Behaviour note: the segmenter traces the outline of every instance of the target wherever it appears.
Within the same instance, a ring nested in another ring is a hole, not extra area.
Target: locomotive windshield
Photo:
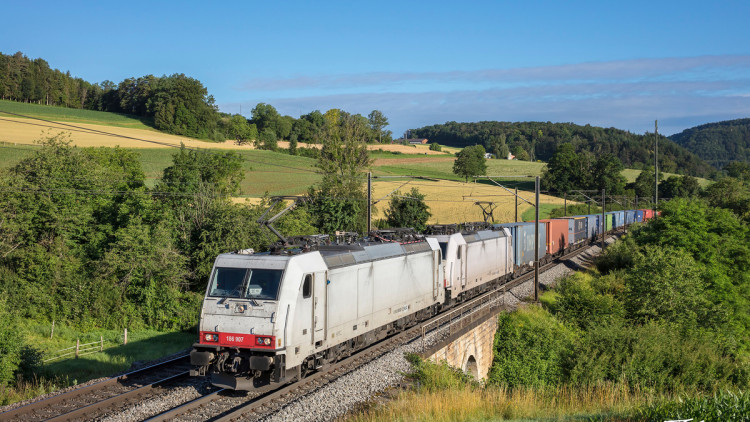
[[[276,300],[283,272],[282,270],[237,268],[220,268],[215,269],[211,282],[211,287],[209,292],[209,296],[265,300]]]

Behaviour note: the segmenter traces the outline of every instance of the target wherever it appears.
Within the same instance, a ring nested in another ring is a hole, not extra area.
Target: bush
[[[434,151],[438,151],[438,152],[442,151],[442,148],[440,144],[436,143],[431,143],[429,147],[429,150]]]
[[[723,391],[708,397],[689,397],[672,400],[661,401],[645,406],[636,413],[637,419],[653,421],[666,420],[696,420],[734,422],[747,421],[750,414],[750,391],[740,391],[736,393],[730,391]]]
[[[638,322],[645,322],[652,319],[673,322],[691,326],[700,318],[708,312],[709,304],[706,298],[705,288],[701,275],[702,268],[686,251],[669,247],[646,246],[635,255],[632,269],[626,278],[625,301],[628,317]]]
[[[613,271],[618,270],[628,269],[632,267],[634,261],[634,257],[637,252],[638,247],[631,237],[629,236],[623,238],[619,241],[607,247],[602,254],[597,257],[594,262],[599,272],[603,274],[607,274]]]
[[[661,322],[653,322],[640,326],[628,326],[621,322],[592,326],[575,349],[575,361],[570,372],[570,383],[588,385],[604,382],[622,382],[632,387],[644,387],[660,391],[678,392],[684,389],[706,391],[714,391],[719,388],[737,385],[747,385],[748,379],[747,364],[738,363],[732,353],[726,353],[715,345],[716,337],[695,331],[682,332],[677,325]]]
[[[570,360],[576,333],[564,325],[549,313],[538,307],[529,307],[510,313],[503,313],[499,316],[498,327],[494,342],[494,352],[493,364],[488,377],[488,383],[513,387],[518,386],[535,386],[556,385],[566,379],[568,371],[567,365]]]
[[[558,295],[555,304],[555,313],[560,319],[574,324],[581,328],[586,328],[591,325],[598,325],[622,320],[625,314],[623,306],[608,289],[602,289],[603,285],[596,284],[596,279],[590,275],[580,273],[576,273],[559,281],[556,291]]]
[[[471,376],[462,372],[461,370],[451,367],[444,362],[437,364],[421,358],[415,354],[407,354],[406,357],[412,366],[412,370],[406,374],[406,378],[416,383],[418,390],[431,392],[435,391],[455,389],[466,386],[478,386],[478,382]]]

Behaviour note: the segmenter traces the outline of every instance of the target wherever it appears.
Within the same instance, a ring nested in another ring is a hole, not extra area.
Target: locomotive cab
[[[214,265],[203,304],[199,328],[199,339],[191,353],[192,375],[210,375],[212,384],[233,389],[250,389],[284,379],[284,355],[276,352],[283,347],[283,336],[279,335],[277,310],[279,296],[288,258],[280,256],[255,256],[224,254],[218,257]]]

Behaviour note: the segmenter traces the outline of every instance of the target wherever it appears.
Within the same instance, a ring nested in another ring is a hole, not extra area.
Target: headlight
[[[263,345],[263,338],[258,337],[257,340],[257,344],[259,345]]]
[[[210,334],[205,334],[205,337],[204,337],[206,341],[212,341],[213,336]]]
[[[265,338],[264,340],[264,344],[267,346],[269,346],[271,343],[271,339],[269,338]]]
[[[218,334],[212,334],[208,333],[204,335],[204,337],[205,341],[214,342],[218,342],[219,338]]]

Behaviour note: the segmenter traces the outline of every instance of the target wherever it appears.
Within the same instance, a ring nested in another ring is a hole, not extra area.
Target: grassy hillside
[[[12,101],[0,100],[0,118],[11,116],[6,112],[49,120],[82,123],[87,123],[129,128],[154,130],[150,119],[122,114],[80,109],[75,109],[17,102]]]

